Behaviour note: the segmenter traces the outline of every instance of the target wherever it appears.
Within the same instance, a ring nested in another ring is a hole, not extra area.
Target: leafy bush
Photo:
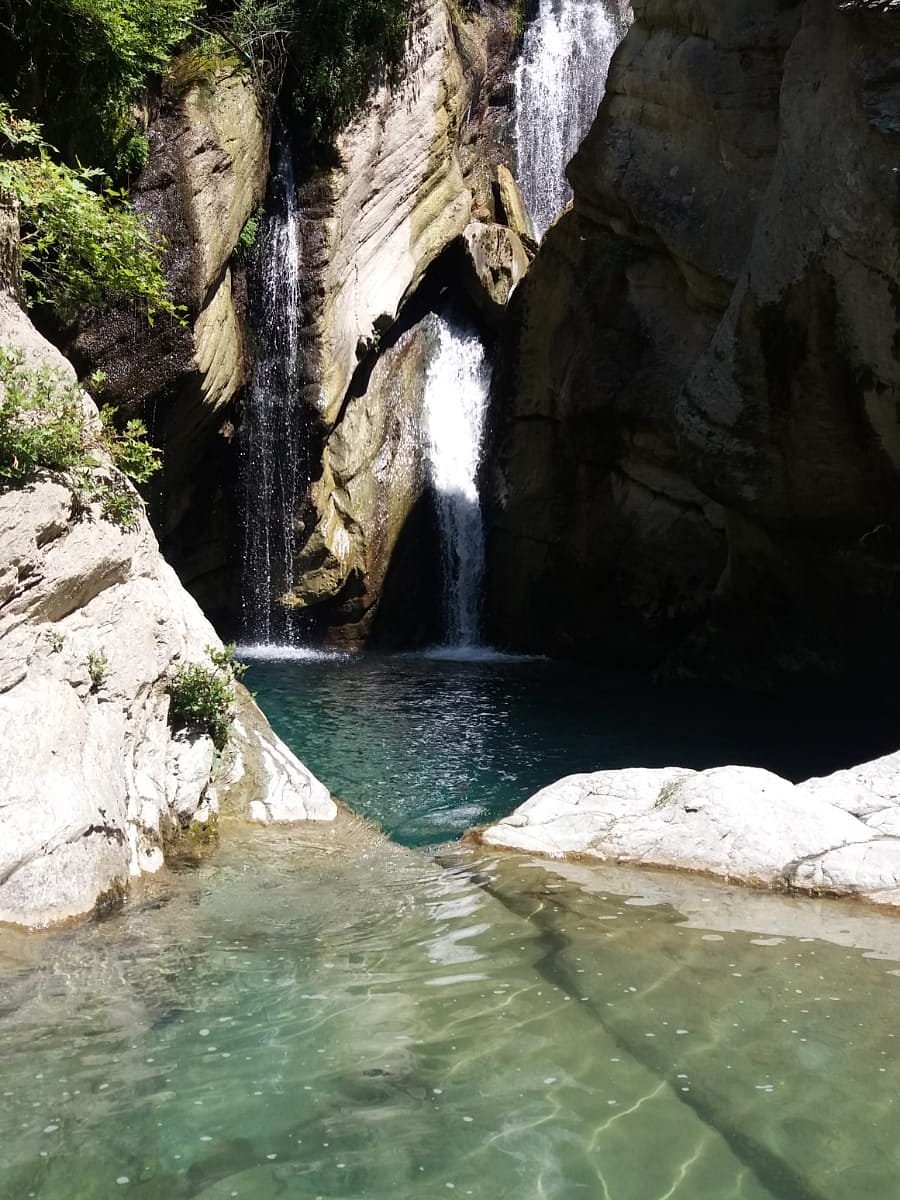
[[[107,658],[103,650],[89,652],[86,661],[92,691],[98,691],[107,678],[109,666]]]
[[[334,135],[355,115],[376,83],[390,76],[401,62],[410,26],[418,6],[418,0],[227,0],[225,4],[209,5],[210,23],[251,71],[260,92],[271,99],[280,95],[296,140],[315,157],[328,157]]]
[[[246,670],[245,666],[234,660],[235,646],[231,643],[220,650],[208,647],[206,651],[212,666],[192,663],[179,666],[169,680],[168,691],[171,698],[170,717],[177,726],[199,727],[209,733],[216,748],[221,751],[226,745],[233,716],[232,709],[234,698],[233,684]]]
[[[67,163],[90,162],[121,174],[134,164],[135,106],[150,76],[163,72],[175,47],[190,34],[201,0],[43,0],[39,3],[16,0],[0,0],[0,57],[4,63],[4,80],[0,85],[0,96],[28,98],[29,114],[44,123],[53,142],[61,147]]]
[[[119,477],[104,477],[96,452],[107,452],[121,473],[136,483],[144,483],[160,468],[160,452],[146,441],[147,430],[140,420],[130,420],[120,432],[114,426],[112,409],[104,408],[98,428],[89,424],[80,388],[59,371],[26,367],[23,354],[0,348],[0,489],[23,484],[43,470],[64,473],[82,507],[89,501],[100,502],[102,515],[126,530],[136,525],[142,502],[136,492]]]
[[[162,244],[153,238],[141,216],[128,205],[122,192],[94,190],[102,181],[102,171],[84,168],[72,169],[55,161],[38,125],[16,117],[8,106],[0,102],[0,190],[18,201],[24,278],[31,303],[49,304],[63,321],[72,320],[81,309],[126,296],[144,302],[149,319],[157,312],[177,316],[161,266]]]
[[[43,468],[55,471],[72,471],[92,465],[87,442],[83,402],[78,389],[56,371],[26,368],[22,354],[0,349],[0,487],[25,482]]]

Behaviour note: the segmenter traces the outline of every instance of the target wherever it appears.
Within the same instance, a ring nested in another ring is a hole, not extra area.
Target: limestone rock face
[[[608,771],[568,777],[540,791],[508,817],[477,834],[487,844],[559,856],[571,855],[707,872],[741,882],[834,894],[857,894],[880,903],[900,904],[900,752],[867,764],[795,786],[768,771],[745,767],[727,767],[698,772],[675,768]]]
[[[358,361],[396,317],[400,305],[434,259],[467,226],[474,198],[465,184],[457,152],[459,133],[473,89],[456,46],[450,12],[445,0],[427,0],[414,28],[398,86],[381,89],[360,118],[339,137],[340,167],[315,179],[303,195],[309,212],[303,228],[304,255],[303,304],[309,325],[308,340],[316,348],[305,368],[305,398],[329,426],[334,422]]]
[[[166,271],[176,301],[186,307],[188,323],[184,328],[160,319],[150,328],[141,315],[124,308],[99,316],[81,331],[74,349],[78,358],[107,373],[106,393],[111,401],[143,414],[166,449],[162,496],[154,516],[165,552],[210,612],[222,607],[223,571],[231,540],[230,481],[236,469],[231,441],[236,418],[234,402],[246,380],[247,356],[230,261],[243,226],[264,199],[269,157],[269,128],[248,76],[223,73],[212,84],[200,83],[181,91],[169,84],[149,130],[150,158],[132,194],[133,203],[167,244]]]
[[[337,811],[326,790],[280,743],[245,691],[239,688],[233,736],[220,759],[207,734],[171,732],[167,680],[177,663],[208,662],[206,648],[221,646],[214,631],[163,559],[145,516],[127,532],[101,517],[97,504],[76,520],[69,486],[45,476],[25,487],[0,493],[0,795],[0,921],[39,926],[89,911],[99,902],[119,895],[131,877],[162,867],[165,848],[177,832],[193,822],[205,822],[221,809],[265,819],[331,819]],[[0,345],[24,350],[30,363],[75,375],[66,360],[37,334],[21,310],[6,297],[0,305]]]
[[[558,221],[510,305],[495,378],[496,418],[490,512],[491,612],[494,631],[528,648],[657,662],[756,683],[804,671],[889,673],[900,660],[896,538],[899,496],[895,293],[900,285],[894,182],[900,98],[891,73],[900,13],[820,1],[637,0],[634,23],[616,54],[599,116],[569,169],[575,208]]]
[[[492,324],[499,322],[512,292],[524,276],[529,264],[528,254],[518,234],[506,226],[482,222],[472,222],[462,231],[461,242],[466,266],[463,282],[473,302],[486,320]]]
[[[306,522],[310,530],[297,557],[294,603],[303,608],[331,605],[332,640],[344,645],[359,645],[368,637],[397,543],[423,495],[427,478],[420,430],[427,363],[434,338],[431,320],[427,319],[403,335],[377,359],[364,394],[350,397],[341,418],[324,445],[321,477],[313,484]]]

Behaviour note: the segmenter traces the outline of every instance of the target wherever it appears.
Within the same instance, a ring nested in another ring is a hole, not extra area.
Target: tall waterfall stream
[[[437,350],[428,368],[425,391],[424,438],[437,507],[441,539],[446,639],[449,646],[472,647],[479,642],[479,605],[484,566],[484,534],[477,478],[483,439],[489,392],[490,368],[484,346],[478,337],[439,317]]]
[[[591,125],[604,94],[607,75],[612,56],[625,31],[619,0],[540,0],[537,14],[525,31],[520,59],[515,74],[516,117],[515,132],[519,183],[540,239],[572,197],[563,172]]]
[[[289,145],[283,140],[277,146],[267,211],[260,232],[252,278],[256,355],[240,438],[240,485],[243,512],[242,603],[244,640],[265,645],[293,640],[289,610],[278,604],[278,597],[291,589],[295,548],[294,527],[296,507],[310,480],[299,408],[299,302],[300,249],[295,181]]]

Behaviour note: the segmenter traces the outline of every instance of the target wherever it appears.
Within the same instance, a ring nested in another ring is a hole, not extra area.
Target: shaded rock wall
[[[757,683],[805,669],[841,672],[879,666],[863,643],[897,654],[897,418],[894,296],[898,277],[895,173],[900,97],[889,64],[897,58],[897,14],[858,13],[829,2],[638,0],[633,24],[613,62],[605,104],[569,171],[576,202],[550,233],[514,301],[500,350],[491,490],[491,613],[495,632],[529,648],[656,662],[679,648],[672,665]]]
[[[208,613],[216,618],[235,606],[233,573],[229,568],[234,537],[233,479],[236,471],[233,438],[237,418],[236,401],[247,378],[247,352],[240,313],[242,280],[233,278],[233,253],[243,226],[264,199],[269,157],[269,125],[247,76],[224,73],[210,83],[199,83],[182,92],[168,83],[149,129],[150,159],[133,192],[133,203],[167,244],[166,271],[175,298],[187,311],[184,327],[163,319],[149,327],[142,314],[121,308],[86,321],[71,351],[80,366],[103,369],[108,375],[106,394],[110,401],[143,416],[164,452],[164,476],[151,511],[164,551]]]

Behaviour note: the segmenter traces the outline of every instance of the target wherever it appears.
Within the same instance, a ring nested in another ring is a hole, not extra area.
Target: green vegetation
[[[121,477],[109,476],[96,456],[98,452],[108,454],[122,474],[136,483],[144,483],[160,468],[160,452],[146,441],[147,429],[140,420],[129,420],[121,432],[115,428],[112,409],[104,408],[98,426],[89,423],[80,389],[59,370],[27,368],[22,354],[0,348],[0,490],[25,484],[43,470],[61,473],[74,491],[77,507],[85,508],[88,502],[100,502],[102,515],[127,530],[136,524],[142,503],[138,494]]]
[[[65,163],[98,165],[119,181],[133,176],[145,162],[148,148],[141,115],[151,79],[167,74],[179,90],[213,79],[218,70],[242,66],[251,72],[262,96],[271,102],[279,96],[295,131],[308,148],[325,151],[337,130],[353,116],[378,81],[389,76],[400,62],[418,0],[24,0],[0,0],[0,57],[6,66],[0,96],[24,115],[43,124],[48,139],[60,148]]]
[[[143,302],[149,318],[158,312],[176,315],[161,267],[161,245],[153,239],[141,217],[127,205],[122,192],[94,190],[102,181],[102,171],[84,168],[73,169],[54,160],[52,148],[45,142],[39,126],[16,117],[7,105],[0,102],[0,191],[18,203],[23,275],[31,302],[50,306],[62,321],[71,321],[81,309],[126,296]]]
[[[195,663],[186,664],[177,668],[169,681],[168,688],[171,699],[170,718],[176,725],[199,728],[209,733],[216,748],[221,751],[226,745],[233,716],[232,707],[234,696],[233,684],[244,674],[246,667],[235,660],[235,645],[230,643],[220,650],[210,647],[205,650],[212,666]]]
[[[86,664],[91,684],[91,691],[97,691],[103,685],[108,675],[109,666],[107,657],[102,650],[88,652]]]
[[[93,466],[86,434],[83,402],[78,389],[60,374],[46,369],[38,370],[26,367],[21,354],[0,349],[0,488],[23,484],[42,469],[61,472],[72,472]]]
[[[46,635],[48,642],[53,653],[61,653],[65,642],[65,637],[57,630],[49,630]]]
[[[240,233],[235,249],[235,254],[239,260],[243,260],[249,255],[257,240],[263,215],[263,208],[259,207],[246,221]]]
[[[144,166],[150,150],[146,133],[154,81],[166,75],[176,90],[212,82],[222,69],[249,71],[264,104],[281,106],[304,160],[309,164],[330,159],[335,135],[360,108],[375,85],[392,77],[400,63],[419,0],[0,0],[0,191],[0,201],[12,199],[18,207],[22,237],[23,275],[30,303],[48,307],[63,324],[73,321],[82,310],[128,298],[141,302],[150,320],[156,314],[180,315],[169,296],[161,262],[163,248],[129,204],[121,187]],[[251,218],[242,234],[241,248],[251,246],[259,225]]]
[[[175,48],[190,35],[201,0],[0,0],[0,49],[5,77],[0,93],[24,113],[40,121],[66,162],[98,164],[122,178],[140,167],[147,146],[134,115],[150,76],[163,72]]]
[[[405,0],[297,0],[293,3],[294,35],[289,45],[284,84],[285,103],[295,132],[320,153],[327,152],[335,133],[354,116],[378,81],[392,78],[401,61],[417,4]]]

